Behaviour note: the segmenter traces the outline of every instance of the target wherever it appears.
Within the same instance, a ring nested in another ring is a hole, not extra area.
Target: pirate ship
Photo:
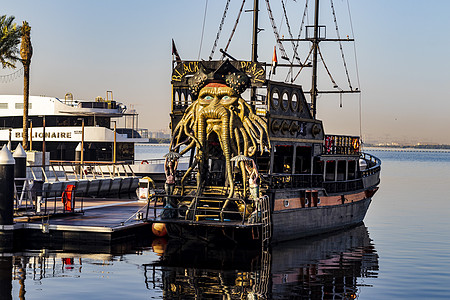
[[[235,59],[222,50],[226,59],[202,61],[181,61],[177,53],[172,74],[171,151],[165,158],[169,161],[184,156],[190,158],[188,170],[177,172],[174,186],[167,189],[165,212],[161,215],[171,236],[209,240],[222,238],[238,241],[251,241],[276,242],[324,233],[355,225],[362,222],[373,197],[378,188],[381,162],[375,157],[361,151],[360,136],[330,135],[326,134],[321,120],[316,118],[316,99],[320,92],[317,87],[317,69],[319,42],[326,40],[319,35],[318,4],[316,0],[313,35],[303,39],[311,43],[312,66],[312,83],[308,102],[301,85],[270,80],[266,68],[269,64],[257,61],[258,1],[254,1],[254,23],[252,61],[241,61]],[[249,99],[243,99],[249,93]],[[282,42],[278,35],[277,42]]]

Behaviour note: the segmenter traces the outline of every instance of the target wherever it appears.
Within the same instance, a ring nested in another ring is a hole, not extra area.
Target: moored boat
[[[112,92],[108,92],[106,99],[99,97],[92,101],[74,99],[72,93],[66,93],[64,100],[56,97],[36,96],[29,96],[29,128],[28,133],[31,150],[41,151],[45,143],[45,151],[48,152],[50,160],[67,161],[76,160],[77,145],[81,148],[80,143],[84,143],[84,161],[114,161],[114,147],[116,147],[116,161],[134,161],[134,144],[140,142],[148,142],[148,139],[142,137],[138,131],[137,112],[128,113],[125,105],[112,99]],[[23,139],[23,95],[0,95],[0,120],[1,124],[0,133],[0,142],[5,143],[11,142],[13,150]],[[118,127],[114,129],[113,123],[129,116],[133,118],[132,127]]]
[[[266,68],[269,64],[257,61],[256,46],[254,42],[252,61],[240,61],[225,53],[230,59],[199,61],[182,61],[177,57],[172,74],[173,93],[171,119],[172,136],[171,151],[166,157],[166,190],[165,207],[161,217],[165,223],[170,236],[208,240],[220,240],[277,242],[319,234],[353,226],[362,222],[380,182],[380,159],[361,151],[361,140],[359,136],[332,135],[325,133],[322,121],[316,118],[317,82],[318,45],[324,38],[319,35],[318,4],[316,0],[314,34],[307,39],[312,45],[312,84],[309,103],[301,85],[271,80]],[[189,169],[175,173],[176,162],[180,156],[189,156]],[[250,90],[250,98],[244,101],[243,94]],[[254,41],[258,31],[257,22],[254,26]],[[254,14],[258,13],[257,1],[255,1]],[[360,92],[352,89],[348,92]]]

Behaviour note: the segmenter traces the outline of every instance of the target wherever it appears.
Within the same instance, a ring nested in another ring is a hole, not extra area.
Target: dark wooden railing
[[[313,188],[311,187],[317,188],[321,188],[323,181],[323,174],[294,174],[290,175],[282,174],[263,174],[263,182],[266,182],[270,188]]]
[[[361,174],[365,188],[375,186],[380,183],[381,162],[378,158],[374,156],[367,153],[361,153],[361,158],[365,160],[367,164],[367,168],[366,169],[361,171]]]

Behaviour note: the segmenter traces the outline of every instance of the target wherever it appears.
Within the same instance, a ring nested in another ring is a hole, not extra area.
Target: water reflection
[[[66,299],[78,299],[82,296],[76,292],[80,283],[90,298],[129,299],[155,298],[172,299],[355,299],[361,289],[363,278],[376,277],[378,273],[378,256],[365,226],[361,225],[352,229],[328,235],[279,244],[269,249],[215,246],[189,242],[184,243],[174,240],[158,239],[136,244],[124,243],[113,246],[106,253],[102,250],[96,252],[89,248],[89,253],[83,253],[83,244],[69,252],[66,247],[42,250],[17,252],[12,254],[3,253],[0,257],[0,299],[32,299],[45,298],[49,295]],[[67,290],[75,291],[68,294]]]
[[[165,299],[181,298],[186,299],[215,298],[224,296],[228,299],[290,299],[294,298],[315,299],[355,299],[358,294],[358,278],[376,277],[378,269],[378,256],[365,226],[361,225],[346,231],[324,236],[279,244],[266,251],[238,248],[230,249],[194,244],[182,244],[171,241],[166,246],[165,252],[157,263],[152,264],[152,271],[160,270],[163,293]]]

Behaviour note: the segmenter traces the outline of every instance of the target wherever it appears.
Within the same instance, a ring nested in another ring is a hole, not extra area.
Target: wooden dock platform
[[[104,251],[109,252],[115,244],[132,243],[141,243],[155,238],[151,228],[152,223],[145,220],[147,202],[133,199],[105,198],[83,198],[83,213],[75,211],[76,213],[52,216],[25,217],[15,217],[13,230],[14,240],[14,248],[27,249],[39,249],[43,248],[67,250],[88,251]],[[142,212],[144,218],[140,219],[135,217],[137,212]],[[154,208],[151,206],[149,214],[153,215]]]

